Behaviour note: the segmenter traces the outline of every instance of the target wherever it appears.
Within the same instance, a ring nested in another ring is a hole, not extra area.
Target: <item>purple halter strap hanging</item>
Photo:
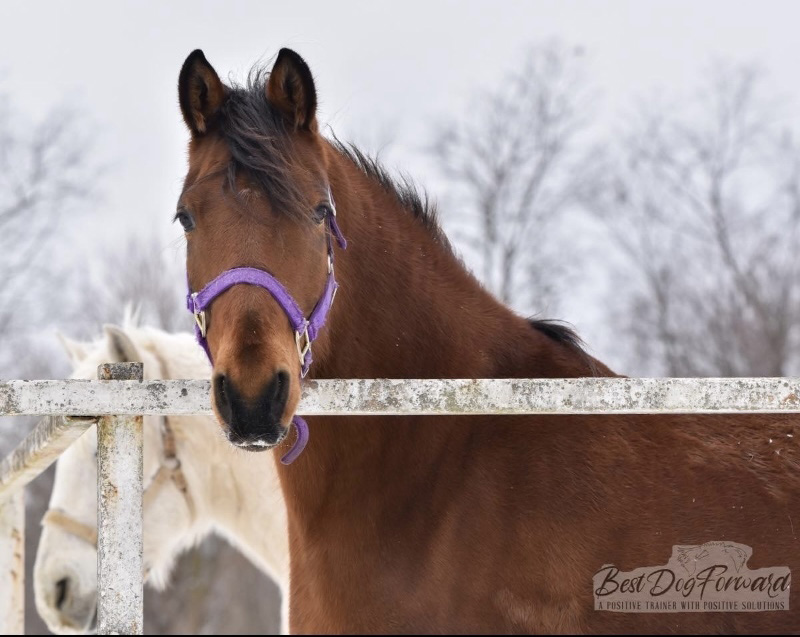
[[[225,271],[209,283],[200,292],[192,293],[190,286],[187,298],[187,309],[195,316],[195,335],[213,365],[211,353],[208,346],[206,312],[215,298],[234,285],[243,284],[255,285],[266,289],[284,311],[293,330],[301,367],[301,378],[305,377],[312,362],[311,346],[323,327],[332,304],[338,287],[334,273],[334,254],[331,236],[335,237],[340,247],[345,250],[347,243],[337,224],[335,208],[331,199],[331,213],[325,218],[328,225],[328,274],[323,294],[307,319],[298,304],[285,287],[272,275],[266,271],[250,267],[240,267]],[[283,464],[289,465],[301,454],[307,443],[309,436],[307,422],[297,414],[292,421],[297,431],[297,438],[291,449],[280,459]]]

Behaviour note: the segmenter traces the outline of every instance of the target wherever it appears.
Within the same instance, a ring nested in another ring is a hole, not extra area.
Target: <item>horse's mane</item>
[[[342,142],[334,134],[331,143],[335,149],[364,173],[368,177],[378,182],[385,191],[394,196],[402,209],[410,213],[426,227],[436,241],[452,252],[452,248],[447,237],[439,224],[436,206],[429,198],[426,191],[418,186],[410,176],[403,174],[395,177],[380,163],[378,159],[359,149],[355,144]]]
[[[307,202],[291,177],[292,159],[291,138],[283,117],[266,99],[265,86],[270,73],[262,66],[256,65],[251,70],[244,85],[232,85],[215,122],[231,153],[231,161],[228,168],[228,180],[232,191],[236,192],[235,182],[237,173],[243,170],[260,190],[267,195],[274,206],[285,214],[301,220],[308,212]],[[342,142],[333,134],[330,142],[333,148],[396,199],[400,207],[420,222],[429,232],[436,243],[456,255],[438,220],[437,210],[424,191],[407,175],[393,176],[380,162],[351,143]],[[559,321],[530,319],[531,326],[554,341],[583,352],[583,342],[573,329]]]
[[[586,349],[585,343],[572,326],[563,321],[555,319],[539,319],[529,318],[528,321],[532,328],[543,334],[550,339],[576,352],[588,366],[590,371],[590,376],[598,376],[605,375],[601,371],[596,360],[590,355]]]
[[[270,73],[262,66],[257,65],[251,69],[244,85],[232,84],[214,124],[230,150],[231,161],[228,167],[228,182],[234,192],[236,175],[242,170],[283,214],[301,218],[308,214],[308,203],[295,184],[291,174],[292,162],[291,136],[281,113],[268,102],[264,88]],[[352,144],[343,143],[333,134],[332,146],[368,176],[376,181],[388,192],[394,195],[402,208],[421,221],[439,243],[449,247],[449,243],[436,218],[435,206],[410,178],[404,175],[397,180],[375,159]]]
[[[237,192],[235,184],[237,172],[243,171],[270,200],[274,208],[291,217],[302,219],[310,213],[308,202],[296,185],[291,171],[293,154],[291,138],[283,116],[266,98],[265,87],[269,73],[264,67],[256,65],[252,68],[243,87],[233,84],[213,123],[230,149],[231,160],[228,167],[228,181],[232,191]]]
[[[532,327],[556,342],[580,350],[584,350],[584,343],[573,327],[563,321],[555,319],[537,319],[529,318],[528,321]]]

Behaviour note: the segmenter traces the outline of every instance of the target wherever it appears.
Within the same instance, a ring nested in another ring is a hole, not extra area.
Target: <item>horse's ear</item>
[[[193,135],[202,135],[206,133],[210,122],[218,112],[227,94],[227,89],[216,72],[206,59],[202,51],[198,49],[192,52],[187,58],[182,67],[179,78],[179,97],[180,105],[185,122]]]
[[[86,344],[78,342],[66,336],[61,332],[57,330],[56,335],[59,341],[70,360],[73,364],[77,364],[83,361],[87,354],[88,348]]]
[[[316,114],[317,100],[314,82],[310,69],[301,56],[292,50],[283,47],[279,52],[266,86],[266,95],[269,102],[282,112],[294,128],[300,130],[316,130]]]
[[[103,329],[106,335],[111,354],[115,357],[115,361],[110,362],[142,362],[142,358],[140,353],[128,334],[122,329],[113,325],[104,325]]]

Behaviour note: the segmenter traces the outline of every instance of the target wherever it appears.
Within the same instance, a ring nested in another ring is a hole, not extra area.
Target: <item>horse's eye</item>
[[[195,223],[193,218],[189,212],[184,209],[179,209],[174,218],[174,219],[180,222],[185,232],[189,232],[195,228]]]
[[[315,209],[312,217],[316,224],[321,224],[328,216],[333,214],[333,210],[330,204],[326,202],[318,205]]]

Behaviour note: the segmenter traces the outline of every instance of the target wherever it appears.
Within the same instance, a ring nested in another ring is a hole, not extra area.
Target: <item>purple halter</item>
[[[240,267],[225,271],[205,286],[200,292],[192,293],[190,286],[187,298],[187,309],[194,314],[195,322],[195,333],[198,341],[213,364],[212,358],[206,337],[207,333],[206,311],[215,298],[234,285],[241,284],[255,285],[267,289],[286,314],[294,334],[298,354],[301,365],[301,378],[305,377],[312,362],[311,346],[323,327],[332,304],[338,287],[334,274],[334,254],[331,235],[335,237],[340,247],[346,249],[346,241],[337,224],[335,206],[331,197],[331,213],[327,215],[328,233],[327,244],[328,274],[323,294],[307,319],[299,306],[285,287],[272,274],[260,269],[249,267]],[[282,464],[291,464],[302,452],[308,441],[308,426],[304,419],[296,415],[292,422],[297,430],[297,439],[292,447],[281,459]]]

